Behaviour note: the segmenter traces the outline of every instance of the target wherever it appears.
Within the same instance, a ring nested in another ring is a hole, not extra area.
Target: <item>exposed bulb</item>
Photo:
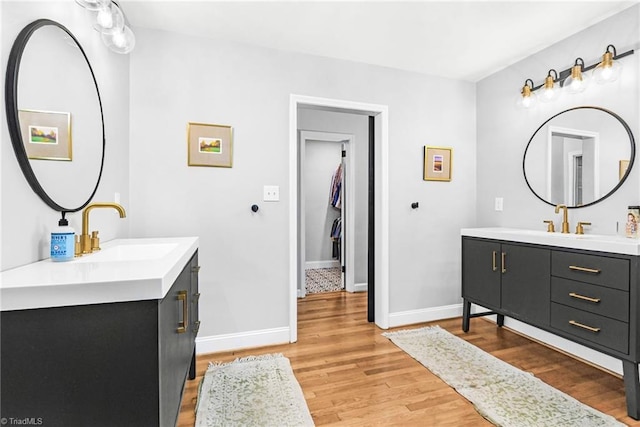
[[[531,80],[527,80],[516,100],[516,105],[518,108],[527,109],[532,108],[536,104],[537,98],[536,94],[532,91],[533,83]],[[531,85],[528,83],[531,82]]]
[[[593,78],[597,83],[602,84],[615,81],[618,78],[622,68],[621,64],[617,61],[614,61],[613,58],[615,55],[615,47],[613,52],[607,51],[602,57],[602,61],[598,65],[593,71]],[[608,48],[613,46],[610,45]]]
[[[569,93],[574,94],[582,92],[585,90],[589,83],[587,75],[582,73],[582,69],[584,64],[581,58],[578,58],[575,65],[571,68],[571,75],[566,79],[564,83],[564,87]]]
[[[551,102],[556,100],[560,96],[560,91],[556,84],[554,77],[550,74],[553,72],[557,76],[556,70],[550,70],[548,75],[545,79],[545,82],[541,92],[540,99],[541,102]]]
[[[126,38],[124,34],[124,31],[121,32],[113,33],[112,37],[113,43],[116,47],[121,48],[123,48],[126,44]]]
[[[102,28],[107,29],[109,29],[113,27],[113,19],[112,14],[108,7],[106,8],[101,8],[97,15],[96,20],[97,24]]]

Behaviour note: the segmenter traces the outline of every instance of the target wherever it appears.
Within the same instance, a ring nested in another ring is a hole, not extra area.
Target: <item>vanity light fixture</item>
[[[554,69],[550,69],[546,78],[539,97],[541,102],[550,102],[554,101],[558,98],[560,93],[560,89],[556,82],[558,79],[558,72]]]
[[[585,72],[592,70],[593,78],[599,83],[603,83],[615,81],[618,77],[622,68],[619,59],[635,53],[633,49],[617,55],[615,46],[611,44],[607,46],[606,51],[602,56],[602,60],[598,63],[586,66],[582,58],[577,58],[573,66],[558,73],[555,69],[550,69],[543,84],[536,86],[530,78],[526,80],[525,85],[522,89],[517,101],[517,106],[524,108],[531,108],[535,102],[535,92],[540,90],[539,97],[542,102],[549,102],[555,100],[560,96],[560,92],[565,90],[573,94],[579,93],[585,90],[591,80]]]
[[[597,65],[593,71],[593,75],[594,79],[597,83],[602,84],[615,81],[618,77],[622,68],[622,66],[619,61],[615,61],[616,53],[616,48],[612,45],[608,45],[605,52],[602,56],[602,61]]]
[[[135,36],[133,32],[127,24],[126,18],[122,9],[115,1],[109,0],[76,0],[76,3],[88,10],[96,13],[95,18],[94,28],[101,33],[101,37],[106,46],[116,53],[125,54],[130,53],[135,46]]]
[[[520,95],[516,101],[516,105],[521,108],[526,109],[533,107],[536,104],[537,98],[536,94],[534,92],[534,84],[531,79],[527,79],[523,87],[522,87]]]
[[[589,79],[586,74],[583,73],[584,66],[584,62],[582,58],[576,58],[574,65],[571,69],[571,74],[564,82],[564,86],[568,92],[574,94],[579,93],[585,90],[589,83]]]

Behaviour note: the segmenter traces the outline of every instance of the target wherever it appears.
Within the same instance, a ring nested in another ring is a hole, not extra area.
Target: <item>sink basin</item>
[[[138,244],[129,244],[106,247],[100,251],[84,255],[74,261],[79,263],[86,262],[119,262],[140,261],[161,259],[167,255],[177,247],[178,243],[142,243]]]

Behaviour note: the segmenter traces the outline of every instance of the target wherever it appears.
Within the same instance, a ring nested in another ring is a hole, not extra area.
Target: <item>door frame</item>
[[[355,135],[341,133],[300,130],[299,149],[299,164],[300,176],[298,193],[299,231],[298,283],[299,289],[298,296],[305,296],[306,292],[304,287],[306,258],[305,251],[305,214],[306,210],[305,201],[304,173],[305,169],[305,154],[307,142],[316,141],[332,143],[342,143],[346,150],[346,172],[345,181],[350,187],[355,180],[355,172],[353,165]],[[355,244],[354,230],[355,226],[354,208],[355,200],[354,194],[351,188],[342,193],[347,197],[343,198],[345,218],[345,224],[343,228],[345,250],[341,253],[346,254],[344,259],[345,267],[345,286],[347,292],[355,292],[355,282],[354,278],[355,256],[354,252]]]
[[[350,101],[291,94],[289,104],[289,270],[289,320],[290,342],[297,342],[297,313],[298,253],[299,220],[298,215],[298,175],[299,149],[297,124],[298,122],[297,109],[302,106],[340,112],[344,112],[374,116],[379,124],[380,134],[376,136],[374,145],[375,157],[375,219],[374,223],[375,233],[375,285],[374,289],[375,299],[375,315],[374,320],[377,326],[383,329],[389,329],[389,176],[388,153],[389,149],[388,120],[388,106]]]

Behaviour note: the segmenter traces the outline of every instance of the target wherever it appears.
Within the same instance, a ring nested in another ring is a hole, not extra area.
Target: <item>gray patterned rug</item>
[[[523,427],[574,426],[578,427],[599,426],[625,426],[613,418],[581,403],[573,398],[548,385],[529,373],[524,372],[436,326],[417,329],[384,333],[391,341],[426,367],[474,405],[479,413],[488,420],[498,426]]]
[[[343,289],[340,267],[335,267],[333,268],[328,268],[308,269],[304,272],[306,273],[305,284],[307,294],[330,292],[339,291]]]
[[[269,354],[260,356],[251,356],[239,359],[229,363],[210,363],[200,386],[196,408],[196,427],[230,426],[313,426],[314,424],[299,384],[296,379],[288,359],[281,354]]]

